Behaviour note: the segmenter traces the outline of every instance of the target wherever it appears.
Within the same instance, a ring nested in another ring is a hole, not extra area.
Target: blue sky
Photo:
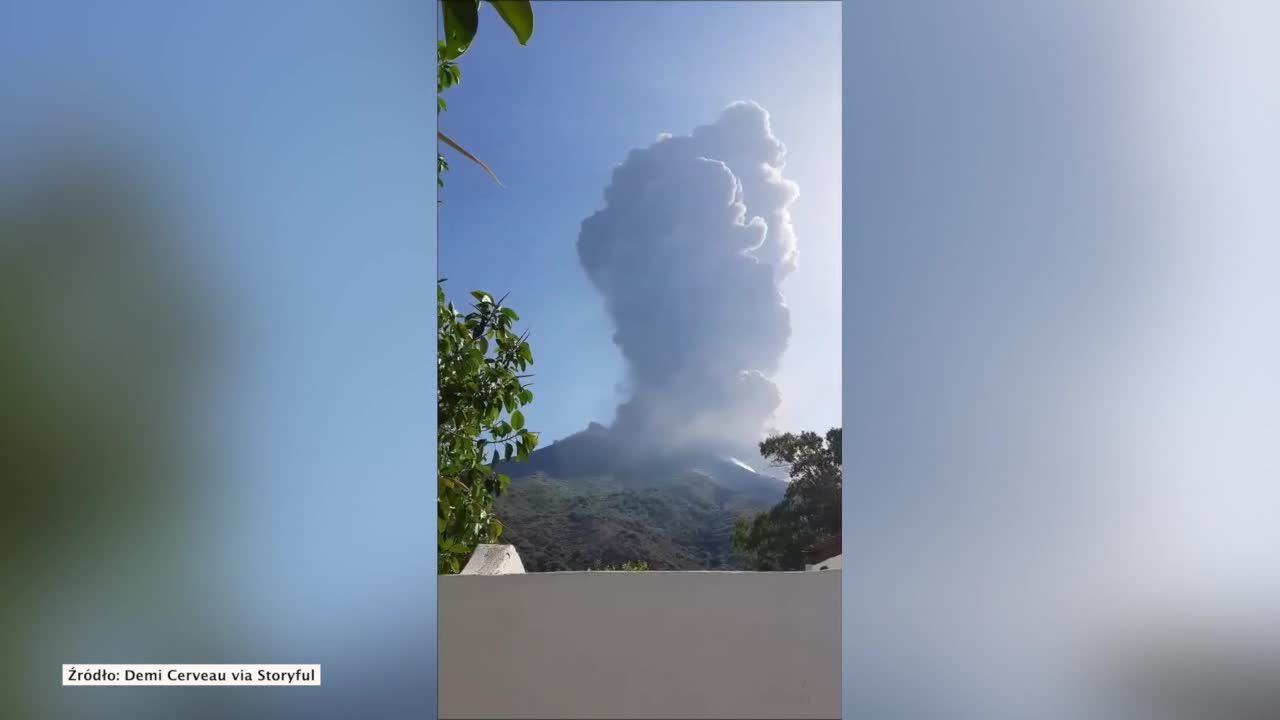
[[[575,248],[580,222],[603,205],[602,194],[614,166],[633,148],[647,146],[661,133],[685,134],[716,119],[722,109],[736,100],[754,100],[770,111],[774,134],[789,148],[785,175],[800,185],[800,197],[792,208],[799,246],[799,268],[782,286],[792,313],[793,337],[777,379],[784,397],[777,424],[782,430],[822,429],[840,424],[840,7],[838,3],[609,3],[536,3],[536,31],[528,45],[522,48],[490,8],[483,8],[476,42],[460,60],[463,82],[445,93],[450,108],[440,117],[440,127],[487,162],[507,186],[500,189],[466,160],[453,154],[439,218],[439,267],[453,298],[477,288],[508,296],[532,333],[536,399],[528,414],[531,426],[552,440],[584,428],[588,421],[610,421],[626,373],[601,301],[580,267]]]

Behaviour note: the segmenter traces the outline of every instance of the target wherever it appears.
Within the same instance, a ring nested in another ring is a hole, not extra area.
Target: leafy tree
[[[447,109],[447,104],[442,95],[445,90],[459,83],[461,79],[461,71],[455,61],[468,50],[478,29],[480,0],[440,0],[444,38],[438,41],[438,73],[437,77],[438,113]],[[513,32],[521,45],[526,45],[533,33],[534,23],[532,7],[529,0],[486,0]],[[438,140],[479,166],[501,187],[501,182],[493,171],[482,161],[443,132],[438,130]],[[448,163],[442,154],[437,153],[438,187],[444,187],[443,175],[448,169]]]
[[[458,572],[477,544],[496,541],[504,529],[494,512],[494,501],[509,486],[509,478],[495,470],[500,461],[525,460],[537,445],[537,435],[526,428],[522,408],[534,398],[522,374],[534,360],[526,336],[511,331],[519,315],[483,291],[473,291],[473,311],[464,314],[447,300],[442,283],[438,287],[438,572]],[[478,28],[480,0],[440,0],[444,38],[438,41],[437,112],[444,112],[448,106],[442,93],[460,82],[462,73],[456,61],[468,50]],[[487,0],[524,46],[533,33],[533,13],[529,0]],[[501,186],[492,169],[444,133],[438,132],[438,140],[481,167]],[[443,175],[450,167],[443,154],[437,153],[438,187],[444,187]]]
[[[472,310],[463,314],[446,297],[442,280],[438,286],[438,572],[457,573],[478,544],[497,541],[504,528],[494,513],[494,500],[508,488],[509,478],[495,469],[499,462],[526,459],[537,445],[537,434],[527,429],[522,409],[534,399],[523,373],[534,360],[526,333],[518,335],[511,329],[520,316],[484,291],[474,291]]]
[[[806,553],[817,544],[831,539],[841,532],[842,430],[834,427],[823,436],[813,432],[789,433],[772,436],[759,444],[761,455],[787,470],[790,480],[783,500],[768,511],[738,520],[734,530],[734,545],[745,557],[749,565],[755,570],[799,570],[804,568]]]

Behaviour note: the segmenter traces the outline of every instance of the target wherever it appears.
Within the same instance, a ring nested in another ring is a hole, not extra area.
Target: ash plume
[[[627,445],[648,450],[703,448],[738,454],[751,454],[782,398],[772,379],[790,337],[790,317],[778,285],[795,266],[796,244],[788,209],[799,193],[796,185],[782,176],[786,148],[772,135],[768,113],[756,103],[740,102],[727,107],[715,123],[697,128],[687,136],[662,135],[650,147],[633,149],[615,171],[605,193],[605,207],[582,222],[577,248],[582,266],[603,297],[615,328],[614,341],[627,361],[631,398],[619,406],[612,430],[625,436]]]

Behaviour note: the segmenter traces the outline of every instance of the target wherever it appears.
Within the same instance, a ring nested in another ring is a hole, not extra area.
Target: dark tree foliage
[[[790,433],[773,436],[760,443],[760,454],[787,470],[790,480],[783,500],[768,511],[740,519],[734,528],[734,545],[753,570],[803,570],[806,554],[817,544],[829,540],[841,532],[841,493],[842,481],[841,428],[832,428],[823,437],[814,432]]]

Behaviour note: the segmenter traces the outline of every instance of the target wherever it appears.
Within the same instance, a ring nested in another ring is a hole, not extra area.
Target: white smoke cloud
[[[668,447],[707,446],[727,450],[753,449],[782,397],[772,379],[790,336],[790,317],[778,284],[795,267],[796,243],[788,209],[799,193],[796,185],[782,176],[786,148],[772,135],[768,113],[756,103],[740,102],[729,106],[714,124],[699,127],[686,137],[663,134],[651,146],[632,150],[615,172],[605,194],[605,207],[583,221],[578,242],[579,257],[586,272],[604,298],[616,330],[614,340],[628,363],[631,398],[619,406],[614,428],[641,445]]]

